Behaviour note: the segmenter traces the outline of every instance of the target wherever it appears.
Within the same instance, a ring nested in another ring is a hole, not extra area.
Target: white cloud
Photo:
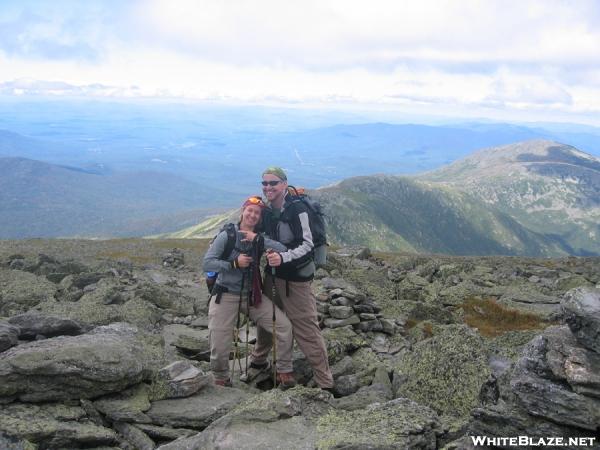
[[[401,106],[451,111],[530,110],[537,114],[544,110],[573,114],[600,113],[600,4],[592,0],[569,2],[561,0],[489,1],[422,0],[418,2],[341,0],[290,2],[258,0],[149,0],[133,2],[74,2],[63,0],[51,4],[43,2],[39,14],[32,16],[14,6],[11,14],[0,12],[0,23],[11,23],[13,32],[11,40],[0,38],[0,80],[4,94],[15,88],[20,92],[114,96],[155,96],[200,99],[228,99],[245,102],[326,103]],[[26,78],[60,81],[70,86],[44,85],[14,88]]]

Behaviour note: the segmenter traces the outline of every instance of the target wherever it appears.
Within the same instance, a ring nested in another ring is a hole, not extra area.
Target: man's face
[[[272,202],[284,196],[288,186],[286,181],[281,180],[280,178],[275,175],[271,174],[264,174],[262,178],[263,182],[263,193],[269,202]],[[269,184],[264,185],[265,182]]]

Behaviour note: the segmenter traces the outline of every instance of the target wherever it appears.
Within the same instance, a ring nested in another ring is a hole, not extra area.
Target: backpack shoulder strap
[[[231,254],[235,246],[237,238],[237,234],[234,223],[228,223],[221,229],[226,232],[227,236],[227,241],[224,249],[220,259],[226,260]]]

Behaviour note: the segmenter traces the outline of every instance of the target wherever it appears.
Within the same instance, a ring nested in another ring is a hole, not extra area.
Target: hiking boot
[[[277,372],[276,379],[277,383],[280,388],[284,390],[287,389],[294,387],[297,383],[293,375],[293,373],[285,373]]]
[[[248,371],[241,374],[240,377],[240,381],[248,383],[256,379],[260,375],[264,373],[268,373],[270,371],[271,367],[270,363],[267,361],[263,363],[259,363],[251,362],[249,366]]]
[[[228,387],[232,387],[232,383],[230,379],[215,379],[214,382],[215,385],[219,386]]]

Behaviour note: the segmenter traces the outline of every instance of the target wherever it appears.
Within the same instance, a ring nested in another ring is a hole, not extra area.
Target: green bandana
[[[264,171],[262,175],[269,174],[275,175],[279,178],[284,181],[287,181],[287,177],[286,174],[282,168],[274,166],[268,168]]]

